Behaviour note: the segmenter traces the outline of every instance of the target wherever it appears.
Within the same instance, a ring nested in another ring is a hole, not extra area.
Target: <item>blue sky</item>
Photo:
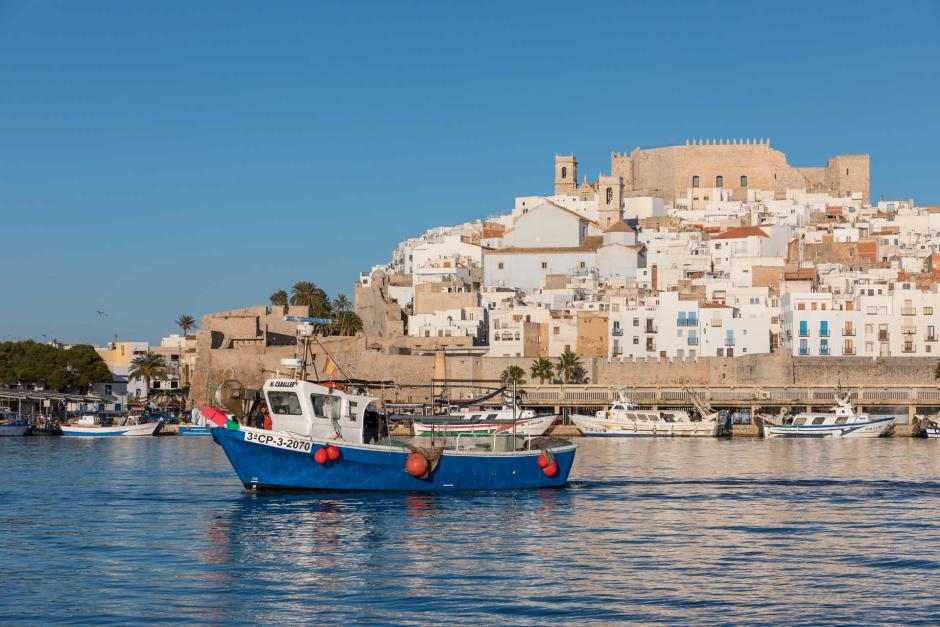
[[[102,343],[111,338],[158,340],[178,317],[267,302],[268,294],[302,279],[350,296],[358,272],[387,260],[396,242],[436,225],[457,223],[507,210],[515,195],[551,192],[553,154],[576,152],[581,172],[593,177],[609,168],[610,151],[682,142],[688,137],[768,137],[797,165],[823,165],[830,154],[860,152],[872,154],[872,197],[913,198],[921,204],[940,203],[940,37],[940,2],[683,3],[463,2],[68,2],[0,0],[0,210],[4,275],[0,341],[31,337]]]

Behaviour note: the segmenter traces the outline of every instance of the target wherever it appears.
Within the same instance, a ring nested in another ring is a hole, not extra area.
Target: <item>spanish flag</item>
[[[336,364],[331,357],[327,356],[326,360],[322,369],[322,373],[330,380],[335,379],[338,373],[338,368]]]

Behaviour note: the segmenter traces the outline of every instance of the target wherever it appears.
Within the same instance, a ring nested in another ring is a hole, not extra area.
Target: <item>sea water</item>
[[[284,623],[315,622],[541,624],[633,622],[692,623],[940,623],[940,442],[906,439],[836,440],[582,439],[568,489],[438,494],[255,494],[244,491],[220,449],[207,438],[0,438],[0,623]]]

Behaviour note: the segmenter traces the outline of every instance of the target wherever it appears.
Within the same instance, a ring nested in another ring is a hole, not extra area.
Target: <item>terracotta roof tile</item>
[[[731,229],[720,235],[711,239],[717,240],[736,239],[750,237],[754,236],[767,238],[769,237],[766,232],[757,227],[737,227]]]

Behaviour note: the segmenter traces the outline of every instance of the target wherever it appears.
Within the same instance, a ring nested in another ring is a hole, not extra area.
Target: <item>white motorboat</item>
[[[156,435],[164,424],[163,420],[139,422],[131,418],[124,418],[123,424],[103,425],[99,417],[92,414],[86,414],[73,423],[60,425],[63,436],[89,436],[94,437],[117,436],[149,436]]]
[[[914,434],[918,437],[930,439],[940,439],[940,425],[933,419],[923,416],[919,416],[917,424],[915,425]]]
[[[874,418],[865,413],[856,413],[848,395],[843,398],[836,398],[837,405],[828,412],[817,413],[813,412],[801,412],[791,417],[787,417],[778,423],[772,422],[765,418],[764,423],[764,437],[770,438],[783,437],[812,437],[816,438],[829,437],[874,438],[889,435],[894,425],[894,417]]]
[[[11,412],[0,410],[0,437],[9,436],[24,436],[28,430],[30,425],[29,421],[18,414]]]
[[[640,409],[628,399],[624,391],[619,391],[618,400],[612,404],[609,410],[598,412],[593,416],[575,414],[570,417],[574,423],[586,437],[688,436],[699,437],[713,437],[719,434],[718,412],[707,413],[701,421],[693,421],[689,413],[683,410],[667,411]]]
[[[515,433],[519,435],[536,436],[542,435],[553,425],[557,418],[556,413],[540,414],[530,409],[514,409],[511,405],[489,409],[460,409],[444,415],[413,416],[406,417],[413,419],[414,436],[445,436],[468,435],[484,436],[499,433]],[[401,419],[407,416],[398,415],[392,419]]]

